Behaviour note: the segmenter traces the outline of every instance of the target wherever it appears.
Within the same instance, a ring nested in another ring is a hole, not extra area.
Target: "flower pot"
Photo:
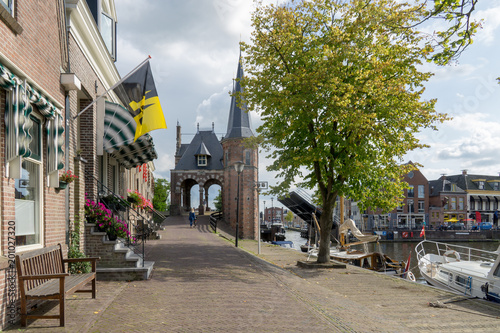
[[[107,234],[109,240],[112,241],[116,241],[118,237],[116,234]]]
[[[66,189],[68,185],[68,183],[64,181],[59,180],[61,181],[59,181],[59,186],[58,188],[59,190],[64,189]]]
[[[105,227],[103,227],[99,226],[99,222],[97,222],[95,223],[96,227],[95,226],[96,230],[96,231],[100,232],[104,232],[106,231]]]

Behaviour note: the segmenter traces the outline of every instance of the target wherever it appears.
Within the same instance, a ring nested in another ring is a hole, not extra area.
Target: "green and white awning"
[[[144,164],[157,158],[152,137],[148,134],[141,136],[134,142],[136,127],[136,123],[133,117],[128,110],[118,104],[106,102],[105,108],[104,127],[104,135],[103,142],[104,150],[108,153],[128,169]]]
[[[32,140],[31,131],[33,125],[29,115],[32,113],[32,105],[35,105],[42,115],[46,118],[48,167],[47,172],[51,173],[64,168],[63,160],[64,154],[62,147],[64,143],[63,135],[64,129],[62,118],[58,109],[50,102],[48,98],[34,88],[28,83],[18,77],[7,68],[0,63],[0,87],[10,91],[9,97],[6,104],[5,118],[6,128],[6,158],[8,163],[17,159],[31,156],[31,152],[29,148]],[[13,172],[11,177],[16,176],[17,172]]]

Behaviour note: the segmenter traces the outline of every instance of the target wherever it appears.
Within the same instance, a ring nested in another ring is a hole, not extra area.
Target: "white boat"
[[[421,275],[428,283],[434,286],[449,290],[463,295],[485,299],[496,302],[500,302],[500,247],[495,251],[488,251],[476,249],[468,247],[424,240],[417,245],[415,249],[417,255],[418,265]]]

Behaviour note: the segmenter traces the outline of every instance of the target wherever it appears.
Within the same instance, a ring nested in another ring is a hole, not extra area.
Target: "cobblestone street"
[[[405,281],[349,266],[343,269],[309,270],[296,267],[296,261],[305,259],[305,255],[300,252],[264,244],[259,257],[256,241],[240,240],[240,248],[235,248],[230,235],[222,231],[218,235],[210,231],[207,217],[201,217],[199,225],[191,229],[185,216],[167,218],[161,239],[147,242],[147,259],[156,261],[152,278],[147,281],[117,282],[98,282],[97,300],[93,300],[87,295],[78,295],[67,301],[66,328],[54,327],[54,321],[38,320],[30,322],[26,331],[33,332],[298,332],[302,331],[321,332],[498,332],[500,325],[500,305],[480,300],[464,300],[446,304],[446,308],[429,307],[428,302],[454,300],[461,297],[438,289]]]

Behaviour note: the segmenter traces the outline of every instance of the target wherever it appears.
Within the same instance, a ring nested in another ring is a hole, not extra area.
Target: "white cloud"
[[[478,10],[473,17],[478,20],[483,19],[483,22],[481,23],[482,29],[479,29],[475,39],[479,42],[482,42],[486,44],[492,44],[495,40],[495,33],[497,32],[500,25],[500,20],[498,19],[500,16],[500,5],[497,4],[496,7],[491,8],[483,10]]]

